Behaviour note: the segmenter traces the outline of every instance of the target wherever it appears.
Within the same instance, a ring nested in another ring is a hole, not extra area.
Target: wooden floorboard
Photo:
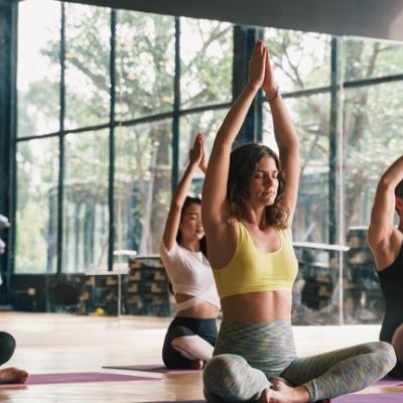
[[[16,366],[25,369],[32,374],[94,372],[146,376],[154,379],[149,382],[110,382],[46,385],[32,385],[20,387],[0,387],[0,401],[15,403],[45,403],[92,403],[117,402],[121,403],[191,401],[203,400],[201,372],[195,372],[188,374],[166,374],[103,369],[102,366],[153,364],[157,365],[161,363],[161,346],[170,318],[162,318],[123,316],[119,318],[78,316],[67,314],[47,314],[0,312],[1,330],[8,331],[14,335],[17,341],[17,349],[10,362],[4,366]],[[350,345],[378,339],[380,325],[363,325],[361,326],[328,326],[294,327],[297,349],[300,355],[308,355]],[[395,393],[393,387],[389,393]]]

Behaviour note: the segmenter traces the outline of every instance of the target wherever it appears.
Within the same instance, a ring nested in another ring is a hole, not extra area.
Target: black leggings
[[[386,315],[383,321],[380,334],[380,340],[391,344],[392,342],[393,336],[398,327],[403,324],[403,319],[401,316],[400,312],[397,312],[393,315],[389,315],[391,314]],[[398,359],[395,366],[388,374],[389,377],[403,379],[403,363],[400,361]]]
[[[218,335],[218,331],[216,319],[202,319],[182,317],[175,317],[168,327],[163,346],[162,355],[163,362],[167,368],[176,369],[189,369],[192,361],[185,357],[178,351],[173,348],[171,344],[172,340],[177,337],[191,335],[198,335],[214,347]]]
[[[12,356],[14,352],[16,344],[14,337],[10,334],[6,332],[0,332],[0,365],[2,365],[9,360]]]

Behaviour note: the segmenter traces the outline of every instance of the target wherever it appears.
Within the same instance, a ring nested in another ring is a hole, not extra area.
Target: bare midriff
[[[219,310],[218,307],[208,302],[203,302],[184,310],[179,311],[176,316],[179,317],[188,317],[193,318],[208,319],[217,318]],[[177,303],[182,303],[194,297],[184,294],[179,294],[179,293],[175,295],[175,299]]]
[[[255,322],[276,320],[283,319],[289,320],[291,318],[292,296],[292,292],[288,291],[263,291],[230,296],[223,298],[221,301],[223,316],[223,322]]]

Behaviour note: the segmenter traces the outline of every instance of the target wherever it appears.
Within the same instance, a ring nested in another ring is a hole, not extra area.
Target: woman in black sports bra
[[[370,224],[368,230],[368,243],[373,254],[385,303],[385,311],[380,334],[380,340],[392,343],[398,358],[396,365],[388,375],[395,377],[403,378],[403,155],[391,164],[382,176],[378,184],[372,211]],[[399,218],[398,227],[394,225],[395,211]]]

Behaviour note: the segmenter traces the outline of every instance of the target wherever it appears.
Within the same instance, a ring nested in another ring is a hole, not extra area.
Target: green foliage
[[[172,120],[168,118],[135,124],[130,121],[164,113],[172,113],[174,106],[175,51],[175,17],[117,10],[115,58],[111,64],[111,9],[66,3],[66,50],[65,55],[66,81],[66,104],[64,126],[66,130],[110,123],[111,89],[115,84],[115,100],[116,128],[113,140],[115,154],[114,179],[119,245],[123,249],[133,211],[144,219],[139,225],[149,238],[144,241],[149,251],[155,251],[169,201],[171,182]],[[300,137],[303,173],[322,183],[330,158],[330,134],[339,136],[344,158],[336,162],[343,167],[344,176],[337,179],[345,191],[346,207],[346,226],[365,224],[369,214],[371,191],[384,168],[401,151],[403,143],[400,136],[403,99],[400,82],[345,90],[338,107],[342,115],[339,127],[331,127],[331,101],[329,93],[318,93],[286,101]],[[180,67],[180,91],[181,109],[231,101],[231,90],[233,48],[231,23],[181,18]],[[275,72],[283,93],[327,87],[331,84],[330,49],[331,37],[326,35],[274,29],[266,29],[265,37],[275,66]],[[66,173],[64,180],[70,197],[84,186],[86,195],[104,205],[108,203],[110,128],[90,129],[82,133],[69,133],[64,136]],[[59,131],[59,86],[60,42],[59,29],[55,28],[49,31],[49,39],[41,54],[53,69],[51,74],[31,83],[26,92],[21,92],[19,99],[19,135],[36,135]],[[402,44],[343,37],[341,51],[342,79],[347,81],[368,79],[402,73],[403,49]],[[29,203],[40,203],[51,189],[56,190],[58,145],[56,141],[40,162],[28,147],[19,149],[19,157],[25,162],[18,170],[18,214],[31,221],[33,208]],[[205,134],[208,150],[225,111],[180,116],[181,134],[179,156],[182,167],[186,161],[189,146],[196,132],[201,129]],[[19,233],[17,243],[20,252],[26,243]],[[134,208],[131,204],[134,191],[140,201]],[[328,190],[318,186],[322,192],[316,200],[322,200]],[[111,83],[111,66],[116,70],[115,82]],[[320,220],[325,222],[327,218],[321,210]],[[41,237],[36,226],[35,236]],[[69,221],[69,228],[74,228],[73,223]],[[25,211],[30,206],[31,214]]]
[[[111,82],[111,30],[111,10],[75,4],[65,4],[66,27],[65,46],[65,110],[64,129],[68,130],[102,124],[108,124],[110,115],[111,86],[115,85],[115,105],[116,123],[173,111],[175,63],[174,54],[174,17],[123,11],[116,12],[117,17],[115,58],[113,64],[116,73],[115,82]],[[165,219],[165,207],[171,187],[171,142],[172,120],[164,119],[153,122],[126,127],[117,125],[113,143],[115,152],[114,181],[117,234],[117,248],[128,248],[125,237],[134,230],[128,227],[134,216],[144,218],[143,223],[137,222],[150,237],[145,243],[151,252],[155,250],[162,229],[161,221]],[[108,129],[90,130],[80,133],[68,133],[64,137],[65,174],[64,178],[65,200],[65,231],[74,230],[76,220],[72,203],[83,203],[82,196],[95,205],[94,209],[101,211],[108,202],[109,154],[110,141]],[[183,77],[189,77],[193,85],[182,87],[184,93],[191,88],[186,105],[199,105],[202,101],[215,103],[229,100],[231,76],[232,47],[230,23],[183,21],[184,25],[188,24],[193,37],[197,37],[199,42],[186,44],[194,53],[191,59],[184,58],[181,66]],[[27,91],[20,91],[19,133],[33,135],[57,132],[60,112],[59,73],[31,82]],[[38,203],[50,192],[57,192],[57,181],[50,186],[49,179],[55,167],[48,164],[38,164],[33,171],[28,164],[34,157],[27,148],[22,158],[28,163],[21,165],[18,184],[19,214],[24,215],[28,200]],[[42,58],[57,70],[60,65],[61,37],[56,23],[49,30],[48,41],[41,51]],[[83,234],[86,247],[95,251],[105,250],[104,246],[93,244],[95,238],[90,234]],[[76,254],[74,246],[69,244],[77,238],[66,234],[64,248],[68,254]],[[20,233],[17,240],[18,248],[28,246]],[[35,190],[29,185],[33,175],[38,179]],[[87,253],[95,264],[102,258]],[[133,194],[138,196],[138,204],[132,207]],[[34,227],[34,236],[45,237]],[[74,256],[65,255],[66,261],[75,261]],[[196,132],[196,121],[190,130]],[[55,147],[52,154],[59,150]]]
[[[17,241],[15,256],[15,271],[18,273],[41,273],[45,271],[46,267],[47,248],[46,239],[46,218],[48,213],[45,205],[41,205],[32,200],[27,202],[25,208],[17,211],[16,221]]]

